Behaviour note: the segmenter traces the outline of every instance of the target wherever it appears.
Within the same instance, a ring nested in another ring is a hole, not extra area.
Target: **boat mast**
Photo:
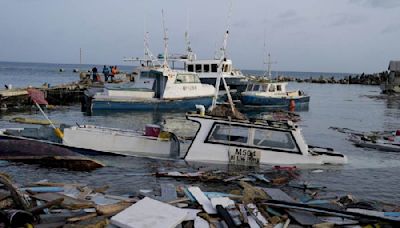
[[[220,49],[221,53],[220,60],[218,68],[218,76],[216,82],[216,89],[214,97],[212,102],[211,111],[216,105],[216,101],[218,96],[220,83],[222,78],[222,81],[228,97],[228,101],[230,105],[233,114],[234,112],[235,114],[235,110],[232,98],[228,87],[225,80],[223,73],[223,68],[222,70],[225,61],[227,42],[229,34],[230,22],[231,15],[232,11],[232,2],[231,0],[230,8],[227,20],[227,29],[225,33],[222,48]]]
[[[168,60],[168,41],[167,30],[165,26],[165,23],[164,12],[162,9],[162,24],[164,32],[164,59],[163,66],[164,70],[165,70],[169,69]]]
[[[196,59],[196,55],[192,52],[194,51],[192,50],[190,41],[189,36],[189,14],[187,11],[187,22],[185,34],[185,39],[187,55],[187,59],[191,61],[195,60]]]
[[[278,62],[275,62],[271,61],[271,57],[270,53],[267,54],[266,48],[265,33],[265,29],[264,32],[264,55],[266,59],[265,58],[264,64],[268,65],[267,66],[267,70],[264,74],[263,77],[269,79],[267,80],[271,80],[272,78],[272,64],[276,64]]]
[[[144,60],[146,61],[146,65],[148,66],[148,62],[151,62],[152,66],[155,66],[155,63],[159,65],[161,65],[158,61],[154,56],[151,51],[149,47],[149,33],[147,30],[146,22],[146,18],[145,17],[144,24]]]

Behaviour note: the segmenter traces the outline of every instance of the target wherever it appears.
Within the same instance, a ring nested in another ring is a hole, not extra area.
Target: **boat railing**
[[[144,131],[140,130],[121,129],[117,128],[111,128],[98,126],[90,125],[80,125],[75,128],[82,130],[92,130],[94,129],[103,132],[119,132],[124,133],[139,134],[144,134]]]

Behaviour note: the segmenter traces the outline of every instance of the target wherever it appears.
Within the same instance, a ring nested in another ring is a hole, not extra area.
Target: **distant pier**
[[[88,89],[88,84],[75,83],[63,84],[50,87],[45,86],[39,87],[31,87],[44,92],[46,100],[48,101],[49,105],[68,105],[74,103],[78,103],[82,99],[84,90]],[[31,100],[28,95],[27,88],[15,88],[11,89],[0,90],[0,109],[3,111],[10,110],[8,111],[25,110],[29,108],[33,105]]]

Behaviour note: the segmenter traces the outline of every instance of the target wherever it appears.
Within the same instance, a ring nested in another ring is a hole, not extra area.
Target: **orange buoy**
[[[294,112],[295,110],[295,101],[294,100],[290,100],[289,106],[289,110],[290,112]]]

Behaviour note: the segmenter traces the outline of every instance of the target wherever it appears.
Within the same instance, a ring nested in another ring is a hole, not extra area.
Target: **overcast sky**
[[[183,53],[185,49],[184,32],[188,26],[193,48],[199,58],[209,58],[214,56],[215,49],[221,47],[226,24],[231,24],[228,45],[228,55],[233,61],[236,68],[247,69],[264,69],[264,32],[267,49],[277,63],[273,66],[273,70],[333,72],[376,72],[385,70],[390,59],[400,59],[400,0],[234,0],[231,21],[227,21],[230,5],[229,0],[102,0],[0,0],[0,61],[18,61],[64,63],[79,63],[79,47],[83,49],[83,63],[110,64],[121,64],[123,56],[143,56],[143,36],[145,24],[150,35],[150,48],[155,55],[163,51],[163,35],[161,10],[164,9],[166,26],[168,28],[170,53]]]

